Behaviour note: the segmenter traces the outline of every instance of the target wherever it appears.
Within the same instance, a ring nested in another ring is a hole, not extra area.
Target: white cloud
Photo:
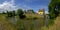
[[[7,11],[18,10],[16,9],[20,8],[24,10],[31,9],[28,5],[25,5],[19,4],[15,6],[14,1],[16,0],[12,0],[8,2],[7,0],[5,1],[1,4],[0,5],[0,11],[4,11],[9,10]],[[20,6],[20,7],[19,8],[19,6]]]
[[[6,1],[5,1],[1,4],[0,5],[0,10],[10,10],[8,11],[12,10],[10,11],[15,10],[16,10],[17,6],[14,5],[14,0],[12,0],[8,2]]]

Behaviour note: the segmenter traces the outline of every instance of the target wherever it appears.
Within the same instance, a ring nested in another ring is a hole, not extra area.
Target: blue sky
[[[7,10],[11,11],[9,10],[15,10],[19,8],[21,8],[25,10],[26,9],[32,9],[37,12],[39,9],[45,9],[46,13],[49,13],[47,12],[48,10],[48,5],[50,1],[51,0],[0,0],[0,10],[2,11]]]

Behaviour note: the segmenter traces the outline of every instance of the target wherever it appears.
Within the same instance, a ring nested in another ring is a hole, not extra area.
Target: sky
[[[20,8],[24,10],[32,9],[36,12],[40,9],[45,9],[45,13],[48,13],[48,5],[50,1],[51,0],[0,0],[0,13],[2,11],[6,11],[6,10],[10,11],[19,9]]]

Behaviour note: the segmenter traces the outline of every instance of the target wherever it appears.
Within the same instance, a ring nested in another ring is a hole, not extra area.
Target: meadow
[[[10,17],[10,19],[8,19],[7,14],[0,14],[0,23],[1,25],[0,26],[3,28],[0,28],[0,30],[4,29],[4,30],[37,30],[37,29],[40,30],[41,27],[44,26],[44,18],[41,16],[37,14],[25,14],[26,15],[26,18],[22,19],[19,18],[19,16],[16,16],[17,20],[15,24],[13,23],[14,22],[14,18],[13,21],[11,20],[12,17]],[[10,20],[10,21],[9,21]],[[11,22],[12,21],[12,22]]]

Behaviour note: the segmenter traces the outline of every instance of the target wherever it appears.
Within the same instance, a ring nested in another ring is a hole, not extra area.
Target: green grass
[[[0,26],[2,25],[2,27],[0,27],[0,29],[0,30],[2,29],[6,30],[4,29],[9,30],[16,30],[16,28],[15,28],[8,22],[6,18],[6,14],[0,14],[0,23],[1,25]]]

